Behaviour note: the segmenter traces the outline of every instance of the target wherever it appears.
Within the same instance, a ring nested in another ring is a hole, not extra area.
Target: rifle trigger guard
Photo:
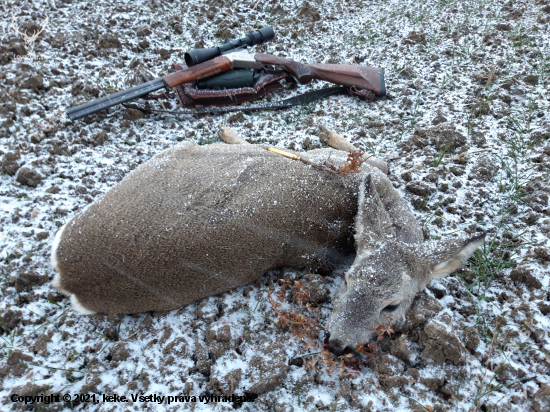
[[[364,100],[374,101],[375,97],[375,94],[369,90],[365,89],[359,90],[354,86],[353,86],[349,89],[352,94],[358,96],[361,100],[366,101]]]

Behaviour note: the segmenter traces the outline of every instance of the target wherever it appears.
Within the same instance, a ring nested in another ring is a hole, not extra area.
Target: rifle
[[[67,114],[71,120],[75,120],[120,104],[148,94],[166,87],[165,79],[170,75],[152,80],[142,84],[78,106],[67,109]],[[274,30],[269,26],[252,32],[240,39],[227,40],[223,45],[215,48],[207,49],[197,49],[185,54],[185,59],[188,66],[200,65],[200,63],[207,63],[216,57],[233,52],[241,52],[247,48],[270,41],[274,38]],[[197,67],[193,70],[190,70],[188,74],[189,81],[193,81],[199,78],[205,78],[218,73],[208,69],[211,63],[203,67]]]
[[[320,64],[303,64],[284,58],[262,53],[250,54],[243,52],[246,47],[262,43],[271,39],[275,36],[271,27],[267,27],[251,33],[241,39],[228,41],[223,45],[215,48],[193,50],[185,55],[186,63],[192,65],[186,69],[180,70],[162,77],[114,94],[67,110],[67,115],[73,120],[86,116],[166,87],[171,89],[179,85],[204,79],[226,72],[232,69],[249,69],[264,70],[266,65],[281,66],[287,71],[301,84],[305,84],[314,79],[323,80],[351,88],[352,93],[362,97],[371,98],[375,96],[385,96],[384,71],[378,68],[354,65]]]

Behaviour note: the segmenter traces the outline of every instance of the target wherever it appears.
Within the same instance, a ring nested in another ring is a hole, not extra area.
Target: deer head
[[[40,30],[36,31],[31,35],[29,35],[25,32],[19,31],[15,24],[17,17],[17,13],[12,17],[11,24],[13,28],[23,39],[28,47],[28,54],[32,54],[34,47],[34,43],[38,37],[44,30],[49,20],[48,15],[44,20]]]
[[[410,244],[397,240],[401,236],[392,224],[396,220],[385,210],[384,199],[380,197],[374,182],[377,177],[368,174],[359,189],[359,208],[355,223],[357,256],[351,268],[347,271],[333,302],[333,311],[327,326],[329,350],[339,355],[348,350],[354,351],[358,344],[367,343],[376,336],[375,326],[394,322],[399,328],[405,321],[405,317],[417,293],[423,290],[432,279],[445,277],[450,274],[469,258],[484,241],[485,233],[443,240]]]

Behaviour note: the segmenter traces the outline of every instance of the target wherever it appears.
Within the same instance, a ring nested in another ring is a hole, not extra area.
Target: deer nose
[[[328,350],[338,356],[342,355],[344,351],[343,345],[339,340],[335,339],[329,339],[328,344]]]
[[[344,347],[343,343],[337,339],[329,339],[328,342],[328,350],[338,356],[340,356],[344,354],[353,352],[353,350],[350,346],[346,346]]]

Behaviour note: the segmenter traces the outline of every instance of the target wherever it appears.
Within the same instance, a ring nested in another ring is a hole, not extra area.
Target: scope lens
[[[267,42],[273,40],[275,36],[275,34],[273,28],[270,26],[258,30],[261,34],[263,38],[263,42]]]
[[[275,34],[273,28],[270,26],[268,26],[250,33],[245,37],[250,40],[249,46],[252,46],[265,43],[274,39]]]
[[[184,54],[184,59],[187,66],[190,67],[194,65],[195,63],[191,54],[191,53],[188,52]]]

